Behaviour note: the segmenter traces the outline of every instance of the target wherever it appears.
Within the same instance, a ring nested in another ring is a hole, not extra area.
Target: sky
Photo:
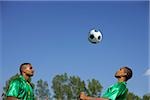
[[[0,70],[1,74],[1,81],[0,86],[2,92],[2,87],[5,86],[5,82],[12,76],[19,72],[19,68],[20,64],[27,62],[31,63],[35,71],[35,74],[32,78],[33,83],[35,83],[40,79],[47,81],[50,86],[52,80],[55,75],[67,73],[70,76],[79,76],[82,80],[86,81],[89,79],[97,79],[102,85],[104,90],[108,87],[113,84],[117,81],[114,77],[114,73],[122,66],[129,66],[133,71],[133,76],[131,80],[129,80],[127,86],[130,92],[132,92],[137,95],[142,96],[149,92],[148,72],[149,64],[148,57],[149,53],[149,49],[148,45],[149,39],[149,1],[69,1],[20,1],[12,1],[3,2],[1,0],[0,4],[1,14],[0,19],[1,17],[1,44],[1,59],[1,66]],[[97,44],[93,44],[88,41],[88,36],[90,29],[98,29],[102,32],[103,38],[101,42]]]

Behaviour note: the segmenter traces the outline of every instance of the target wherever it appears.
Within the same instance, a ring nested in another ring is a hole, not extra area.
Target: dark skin
[[[126,82],[126,74],[127,76],[126,69],[124,68],[120,68],[115,74],[115,76],[118,80],[118,82]],[[87,96],[86,96],[84,92],[81,92],[80,95],[80,100],[110,100],[107,98],[98,98]]]
[[[24,65],[22,68],[21,75],[22,73],[22,75],[25,79],[25,80],[29,81],[30,77],[32,77],[34,75],[34,71],[32,67],[32,65],[28,64],[29,65]],[[15,97],[7,97],[7,99],[5,100],[20,100]]]

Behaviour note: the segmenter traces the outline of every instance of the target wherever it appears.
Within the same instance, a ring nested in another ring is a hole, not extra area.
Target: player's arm
[[[83,99],[84,100],[110,100],[105,98],[100,98],[92,97],[87,96],[86,99]],[[82,100],[82,99],[81,99],[81,100]]]
[[[87,96],[83,93],[85,92],[81,92],[80,95],[80,99],[83,100],[108,100],[110,99],[103,98],[99,98]]]
[[[7,99],[5,100],[20,100],[15,97],[7,97]]]
[[[82,99],[85,100],[108,100],[110,99],[103,98],[99,98],[86,96],[86,99]]]

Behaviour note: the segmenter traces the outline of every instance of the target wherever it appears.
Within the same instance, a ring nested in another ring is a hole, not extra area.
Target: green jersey
[[[9,96],[15,97],[19,99],[20,100],[34,100],[34,96],[33,89],[30,83],[26,81],[24,77],[21,75],[19,77],[15,79],[10,82],[9,88],[6,95]]]
[[[128,90],[126,87],[126,82],[118,82],[108,88],[105,93],[104,93],[102,97],[105,98],[107,98],[111,100],[126,100],[126,97]]]

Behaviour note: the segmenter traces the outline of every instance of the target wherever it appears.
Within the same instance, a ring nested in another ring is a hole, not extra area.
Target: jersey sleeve
[[[19,93],[19,88],[20,82],[17,80],[15,80],[11,82],[9,86],[9,88],[6,94],[8,96],[10,96],[17,97]]]
[[[111,100],[116,100],[116,98],[120,96],[126,89],[126,86],[122,85],[116,85],[118,86],[111,87],[107,89],[107,90],[102,97],[105,98],[107,98]]]

